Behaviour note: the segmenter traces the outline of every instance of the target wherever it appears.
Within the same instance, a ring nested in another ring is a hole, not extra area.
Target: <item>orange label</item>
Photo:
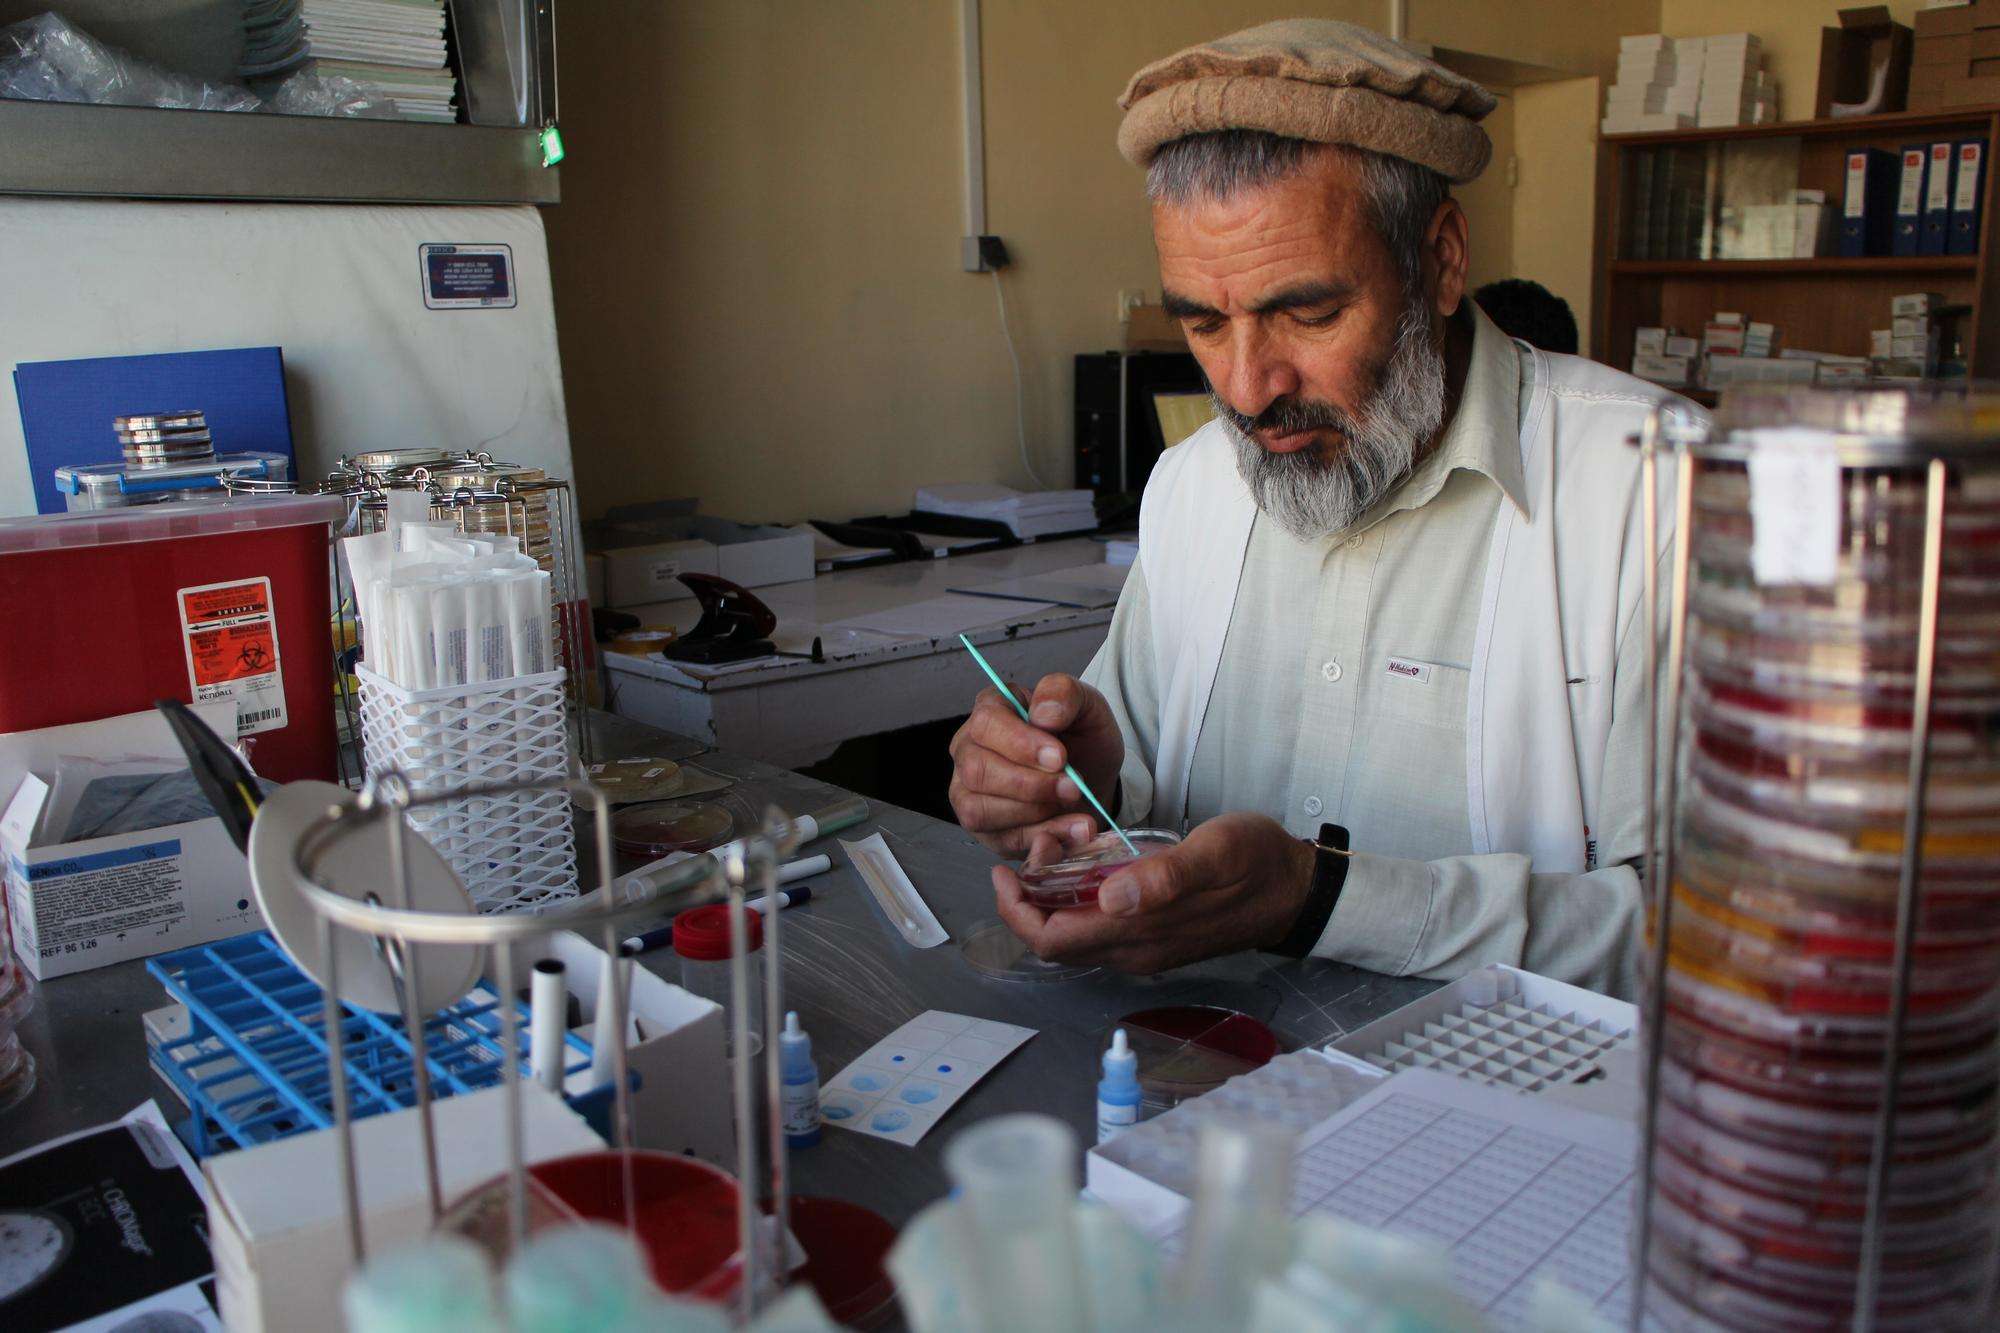
[[[273,671],[277,662],[275,639],[270,622],[266,620],[248,625],[191,630],[188,635],[188,649],[194,683],[197,687],[267,675]]]
[[[183,624],[191,630],[198,626],[218,624],[253,617],[269,618],[271,610],[268,580],[259,579],[180,591]]]
[[[231,698],[237,703],[237,735],[242,736],[283,727],[287,721],[281,663],[269,580],[262,577],[177,590],[192,697],[197,701]]]

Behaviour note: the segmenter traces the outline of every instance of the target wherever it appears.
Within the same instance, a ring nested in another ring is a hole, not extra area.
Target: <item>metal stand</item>
[[[775,808],[768,809],[761,829],[720,856],[697,856],[638,881],[616,878],[608,800],[588,781],[489,784],[440,794],[414,793],[400,773],[372,773],[357,804],[332,810],[302,836],[294,858],[302,895],[318,916],[318,953],[327,983],[324,1024],[350,1259],[357,1270],[365,1259],[338,983],[335,930],[353,930],[372,937],[385,952],[398,982],[417,1070],[416,1093],[432,1221],[443,1215],[423,1015],[417,1012],[418,944],[488,946],[504,1024],[508,1227],[515,1251],[526,1241],[528,1212],[521,1095],[523,1044],[516,1013],[513,944],[569,928],[594,938],[616,959],[626,924],[658,916],[688,899],[726,892],[733,940],[731,1046],[738,1054],[748,1050],[748,962],[744,951],[746,892],[753,887],[769,899],[777,893],[777,868],[799,845],[795,823]],[[406,848],[408,811],[440,802],[564,788],[592,814],[601,883],[595,894],[539,915],[455,915],[411,910]],[[735,1058],[734,1109],[738,1130],[740,1301],[744,1322],[753,1318],[766,1291],[784,1286],[789,1209],[778,1041],[783,1015],[778,911],[766,916],[764,1101],[769,1114],[769,1175],[759,1178],[752,1061]],[[598,1003],[596,1041],[613,1043],[614,1147],[625,1155],[624,1202],[628,1229],[635,1218],[633,1093],[627,1061],[628,963],[611,969],[614,980]],[[375,829],[385,839],[390,901],[350,899],[321,885],[314,869],[329,846]],[[761,1186],[768,1181],[774,1235],[761,1222]]]
[[[1702,468],[1713,462],[1742,463],[1752,446],[1701,438],[1699,432],[1678,428],[1657,408],[1640,437],[1648,562],[1645,579],[1645,613],[1657,632],[1658,472],[1663,443],[1672,449],[1676,465],[1674,555],[1663,717],[1651,636],[1647,658],[1650,723],[1647,734],[1649,777],[1645,826],[1652,931],[1645,988],[1643,1053],[1647,1088],[1634,1230],[1631,1327],[1642,1328],[1651,1278],[1656,1115],[1664,1043],[1666,978],[1672,923],[1682,695],[1687,640],[1694,483]],[[1926,477],[1920,611],[1909,747],[1908,798],[1900,854],[1888,1037],[1882,1064],[1882,1096],[1874,1128],[1860,1264],[1855,1279],[1852,1329],[1867,1333],[1876,1325],[1914,949],[1920,899],[1948,476],[1946,453],[1967,454],[1970,442],[1935,449],[1890,436],[1862,411],[1851,425],[1852,435],[1834,433],[1829,443],[1843,467],[1924,468]],[[1988,1259],[1983,1308],[1991,1308],[1997,1261]],[[1663,749],[1657,737],[1663,721],[1666,731]]]

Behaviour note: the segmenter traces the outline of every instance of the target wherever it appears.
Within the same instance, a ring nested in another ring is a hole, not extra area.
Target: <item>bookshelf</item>
[[[1888,327],[1890,298],[1909,291],[1933,291],[1973,309],[1965,324],[1969,373],[1976,377],[2000,377],[2000,297],[1989,222],[1978,255],[1786,259],[1639,259],[1627,255],[1634,150],[1796,139],[1798,188],[1823,189],[1836,212],[1843,196],[1845,152],[1856,145],[1894,150],[1932,137],[1985,138],[1990,146],[2000,134],[2000,105],[1936,111],[1600,137],[1599,142],[1591,355],[1620,369],[1631,365],[1634,330],[1645,325],[1665,325],[1696,334],[1714,311],[1729,310],[1778,325],[1782,345],[1856,356],[1868,354],[1870,329]],[[1999,173],[1987,172],[1983,216],[1993,217]]]

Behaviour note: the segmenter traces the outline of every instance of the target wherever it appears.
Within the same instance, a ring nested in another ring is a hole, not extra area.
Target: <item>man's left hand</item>
[[[1312,847],[1262,815],[1232,812],[1202,823],[1178,846],[1136,861],[1105,879],[1096,907],[1043,910],[1028,900],[1013,869],[1002,864],[992,872],[1000,918],[1040,957],[1051,961],[1099,965],[1123,972],[1148,974],[1230,952],[1274,945],[1283,939],[1302,908],[1310,888],[1315,858]],[[1049,859],[1051,847],[1037,847],[1034,859]]]

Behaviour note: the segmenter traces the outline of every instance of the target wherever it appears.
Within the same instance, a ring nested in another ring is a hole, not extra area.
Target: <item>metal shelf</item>
[[[360,119],[173,110],[0,99],[0,194],[365,203],[552,204],[560,201],[558,169],[542,167],[539,131]]]

